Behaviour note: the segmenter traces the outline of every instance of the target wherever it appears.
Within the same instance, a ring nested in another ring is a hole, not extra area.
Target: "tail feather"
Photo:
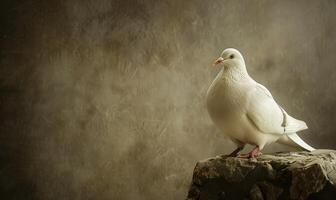
[[[285,129],[285,133],[292,133],[307,129],[308,128],[305,122],[301,120],[296,119],[292,117],[287,114],[287,119]]]
[[[287,135],[291,140],[292,141],[301,148],[307,151],[312,151],[316,149],[312,147],[305,142],[295,133],[292,134],[289,134]]]

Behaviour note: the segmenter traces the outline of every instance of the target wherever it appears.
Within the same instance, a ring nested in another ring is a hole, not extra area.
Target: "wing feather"
[[[279,106],[273,98],[271,94],[267,89],[267,88],[262,85],[257,83],[255,88],[252,91],[249,97],[249,101],[247,113],[248,118],[254,125],[258,130],[264,133],[277,134],[290,134],[307,128],[305,122],[296,119],[288,115],[284,109]]]

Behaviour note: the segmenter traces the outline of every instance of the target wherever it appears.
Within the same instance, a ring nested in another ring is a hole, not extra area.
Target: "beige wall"
[[[245,57],[249,73],[258,81],[268,87],[278,102],[292,115],[307,122],[310,129],[301,134],[307,142],[318,148],[335,148],[336,90],[336,22],[336,1],[272,1],[260,0],[244,1],[204,0],[186,1],[173,0],[161,1],[94,1],[70,0],[63,4],[58,1],[40,2],[34,1],[23,4],[8,3],[9,7],[3,14],[5,20],[2,52],[1,75],[3,121],[2,132],[7,134],[2,142],[7,156],[1,161],[9,163],[9,168],[1,168],[9,175],[2,178],[2,182],[15,181],[8,191],[14,195],[24,194],[24,187],[29,197],[40,199],[184,199],[191,179],[191,174],[196,161],[209,157],[230,152],[233,147],[212,124],[206,112],[204,100],[207,88],[218,71],[210,65],[224,48],[231,47],[239,49]],[[285,146],[269,146],[266,151],[286,150]]]

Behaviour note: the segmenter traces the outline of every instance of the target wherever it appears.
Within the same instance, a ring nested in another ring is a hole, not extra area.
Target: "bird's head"
[[[220,57],[216,59],[213,63],[214,66],[220,65],[226,67],[224,68],[238,67],[240,66],[245,67],[245,62],[243,57],[241,53],[237,50],[233,48],[227,48],[222,52]]]

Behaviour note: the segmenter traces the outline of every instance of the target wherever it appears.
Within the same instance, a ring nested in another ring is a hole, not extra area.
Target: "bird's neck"
[[[250,77],[246,69],[246,67],[224,67],[223,66],[221,75],[223,79],[225,79],[235,81],[240,81],[249,80],[250,78]]]

